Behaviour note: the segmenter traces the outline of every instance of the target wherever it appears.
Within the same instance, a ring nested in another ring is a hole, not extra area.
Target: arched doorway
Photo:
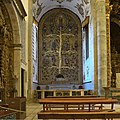
[[[55,9],[48,11],[41,19],[39,22],[39,28],[38,52],[39,50],[38,54],[39,58],[38,57],[39,67],[38,69],[39,73],[39,83],[42,84],[48,85],[49,84],[59,84],[57,85],[64,84],[78,85],[83,82],[82,81],[83,76],[82,69],[82,49],[81,30],[81,22],[75,14],[70,11],[66,9]]]

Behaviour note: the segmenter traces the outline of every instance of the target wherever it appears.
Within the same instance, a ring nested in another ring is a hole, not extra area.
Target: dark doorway
[[[111,64],[112,70],[111,68],[112,73],[111,80],[111,87],[116,87],[116,73],[120,73],[120,66],[119,68],[120,64],[120,26],[114,22],[111,22],[110,25],[110,34],[111,42],[110,40],[111,44]]]

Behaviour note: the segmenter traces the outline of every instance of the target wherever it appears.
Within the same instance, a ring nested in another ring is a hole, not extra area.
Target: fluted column
[[[105,0],[96,0],[96,14],[97,18],[96,16],[97,20],[97,40],[98,56],[98,94],[101,95],[105,95],[104,87],[107,87],[107,46],[106,31],[106,7]]]

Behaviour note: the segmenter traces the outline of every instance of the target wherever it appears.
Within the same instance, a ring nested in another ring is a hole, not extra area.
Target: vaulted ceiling
[[[50,10],[54,9],[55,8],[65,8],[71,11],[77,15],[78,15],[78,16],[81,20],[82,21],[89,13],[89,6],[90,0],[33,0],[33,15],[38,22],[42,16],[43,15]]]

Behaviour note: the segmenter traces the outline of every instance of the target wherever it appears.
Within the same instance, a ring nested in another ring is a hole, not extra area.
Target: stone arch
[[[17,16],[17,13],[15,9],[16,9],[13,3],[12,2],[8,3],[7,3],[4,1],[3,1],[9,15],[11,26],[12,27],[13,39],[14,43],[20,43],[20,37],[19,24]]]
[[[16,71],[15,68],[15,62],[14,62],[16,57],[15,54],[15,48],[16,44],[20,43],[20,37],[18,23],[17,16],[15,12],[15,8],[14,7],[13,2],[8,0],[8,1],[1,0],[0,3],[1,11],[1,15],[3,15],[4,21],[3,26],[2,24],[2,28],[1,31],[3,28],[3,35],[2,33],[0,34],[1,38],[1,41],[2,43],[0,47],[1,49],[2,56],[0,60],[3,61],[4,61],[4,66],[2,66],[1,70],[2,73],[1,74],[6,93],[5,92],[5,97],[9,97],[10,95],[12,98],[12,94],[13,92],[11,91],[15,90],[15,82],[14,80],[16,79],[15,72]],[[4,71],[2,71],[3,68]]]

